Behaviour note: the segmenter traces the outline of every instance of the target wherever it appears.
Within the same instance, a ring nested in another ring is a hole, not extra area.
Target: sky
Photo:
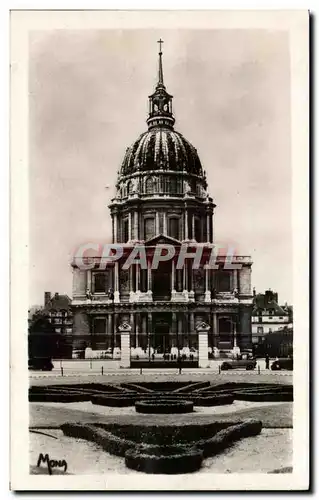
[[[216,241],[234,245],[238,254],[251,255],[253,261],[252,284],[260,294],[270,288],[278,292],[280,303],[292,303],[291,145],[289,39],[286,31],[252,30],[67,30],[33,31],[29,40],[29,172],[30,276],[29,305],[43,304],[44,291],[72,294],[72,275],[70,263],[75,247],[84,242],[111,242],[111,220],[107,206],[115,193],[114,183],[126,149],[145,130],[149,95],[153,92],[157,79],[158,49],[156,41],[161,37],[164,41],[163,50],[164,81],[168,92],[174,96],[173,109],[176,120],[175,127],[196,147],[208,180],[209,192],[216,204],[214,220]]]

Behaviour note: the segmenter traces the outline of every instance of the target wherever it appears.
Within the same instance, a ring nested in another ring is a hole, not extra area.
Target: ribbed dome
[[[186,140],[181,134],[170,128],[162,127],[154,127],[141,135],[127,150],[120,171],[120,175],[125,176],[140,171],[160,170],[185,171],[191,174],[202,176],[203,174],[202,166],[195,147]]]

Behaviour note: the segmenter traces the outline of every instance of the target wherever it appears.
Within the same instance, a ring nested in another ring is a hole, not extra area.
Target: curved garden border
[[[183,400],[164,399],[152,400],[135,401],[135,408],[138,413],[156,414],[187,413],[193,412],[193,406],[194,406],[192,401]]]
[[[139,441],[125,438],[114,434],[117,426],[97,424],[79,424],[67,423],[60,426],[65,435],[91,441],[102,447],[104,451],[117,456],[125,457],[125,462],[128,467],[148,473],[157,473],[174,474],[192,472],[199,469],[203,458],[216,455],[240,439],[259,434],[262,428],[262,422],[254,420],[248,420],[243,422],[233,423],[219,422],[219,429],[216,434],[216,422],[210,431],[214,433],[204,439],[199,439],[195,442],[190,439],[180,445],[178,433],[172,444],[151,445],[143,442],[145,435],[141,433],[132,433]],[[162,434],[164,434],[165,425],[162,429]],[[173,426],[173,430],[179,426]],[[135,428],[133,424],[130,428]],[[194,439],[194,433],[191,438]],[[226,425],[228,426],[219,430]]]
[[[195,472],[200,468],[203,460],[203,451],[195,447],[189,448],[178,446],[141,446],[127,450],[125,454],[125,463],[128,468],[151,474],[178,474]]]

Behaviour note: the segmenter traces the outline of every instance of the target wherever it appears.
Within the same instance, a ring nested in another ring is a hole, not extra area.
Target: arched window
[[[144,219],[144,239],[147,240],[155,236],[155,220],[153,217],[149,217]]]
[[[152,194],[154,191],[154,182],[152,177],[147,177],[145,183],[145,193],[148,194]]]
[[[169,236],[177,240],[179,240],[179,218],[175,217],[170,217],[168,223],[169,221],[168,228],[168,232]]]
[[[174,177],[170,179],[170,193],[172,194],[176,194],[177,192],[177,179]]]
[[[129,195],[132,194],[133,189],[133,185],[132,181],[128,181],[127,186],[127,191]]]
[[[202,238],[201,237],[201,220],[197,218],[195,218],[195,240],[198,242],[200,242]]]

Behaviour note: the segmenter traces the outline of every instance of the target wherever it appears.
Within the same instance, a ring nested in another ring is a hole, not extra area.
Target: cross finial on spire
[[[164,43],[162,39],[160,38],[157,43],[159,43],[159,65],[158,80],[158,84],[163,86],[164,85],[163,78],[162,58],[162,44]]]
[[[165,42],[160,38],[157,43],[159,43],[159,54],[162,54],[162,44]]]

